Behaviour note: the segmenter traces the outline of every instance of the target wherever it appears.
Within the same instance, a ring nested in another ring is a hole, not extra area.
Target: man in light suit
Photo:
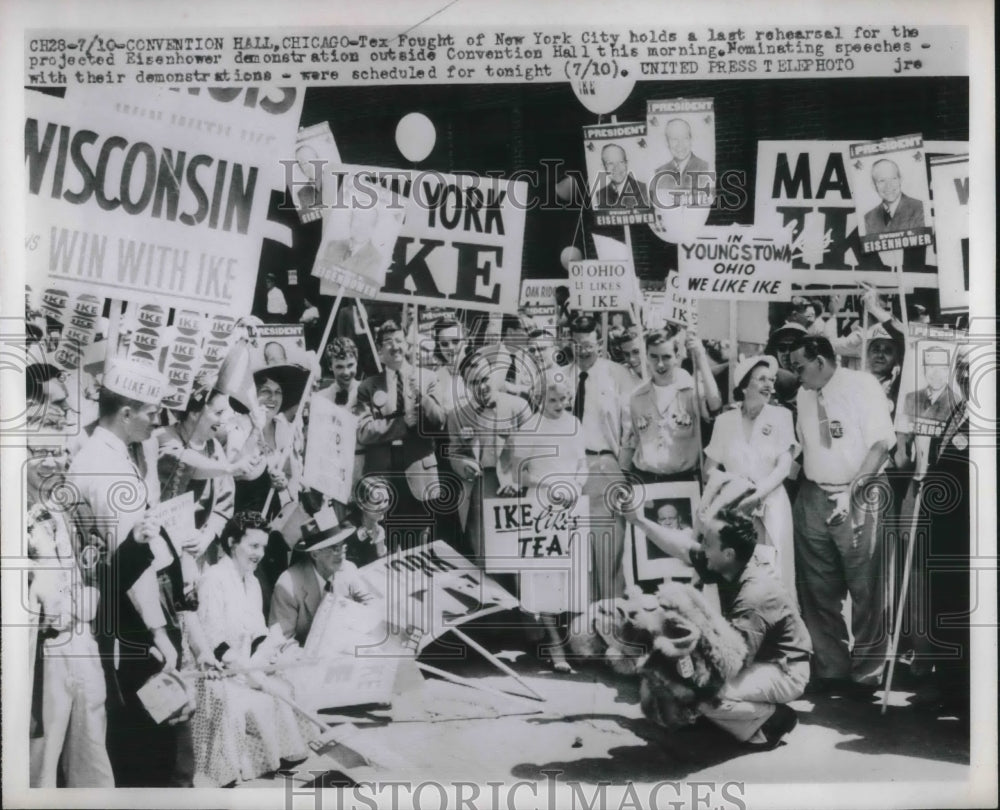
[[[508,435],[522,428],[532,414],[525,400],[503,390],[507,366],[495,361],[505,356],[494,348],[487,347],[466,358],[459,369],[465,382],[464,394],[458,397],[455,408],[448,414],[448,428],[450,443],[447,452],[451,466],[462,482],[462,497],[459,509],[459,516],[468,540],[465,552],[476,558],[483,556],[483,530],[481,510],[483,499],[497,496],[499,490],[512,483],[511,472],[507,467],[504,449]]]
[[[866,235],[903,231],[925,227],[923,202],[901,193],[901,180],[899,167],[893,160],[882,159],[875,162],[872,167],[872,181],[881,199],[880,203],[864,215]]]
[[[709,163],[691,152],[692,132],[687,120],[676,118],[666,122],[665,135],[672,160],[658,167],[650,183],[653,204],[658,207],[673,207],[692,204],[695,200],[694,193],[699,192],[710,196],[714,175],[710,174]]]
[[[286,638],[293,638],[300,644],[304,644],[322,600],[327,593],[361,602],[367,601],[371,596],[359,576],[357,567],[345,558],[346,540],[357,531],[352,524],[338,522],[332,509],[323,508],[301,526],[301,537],[293,550],[306,552],[306,556],[292,564],[277,580],[271,602],[269,625],[279,624]]]
[[[363,380],[358,388],[354,412],[358,419],[358,444],[365,449],[364,476],[377,475],[389,482],[396,497],[387,521],[388,543],[390,550],[415,545],[428,539],[435,519],[425,504],[438,498],[439,488],[437,465],[432,436],[423,434],[419,426],[420,412],[424,409],[427,392],[421,385],[414,368],[405,361],[407,344],[403,330],[393,321],[387,321],[375,331],[375,342],[384,367],[381,373]]]
[[[594,585],[594,599],[618,597],[624,594],[625,582],[622,564],[624,546],[624,520],[610,512],[605,493],[623,480],[623,464],[626,460],[626,440],[632,429],[627,399],[634,386],[627,369],[599,355],[600,342],[596,320],[588,315],[580,315],[570,325],[574,351],[574,362],[566,367],[567,376],[575,391],[573,413],[580,420],[582,428],[581,442],[585,449],[588,472],[584,493],[589,499],[590,516],[613,523],[611,532],[598,532],[607,536],[592,544]]]

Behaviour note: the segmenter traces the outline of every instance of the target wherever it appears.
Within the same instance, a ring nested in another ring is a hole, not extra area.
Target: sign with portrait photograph
[[[650,202],[647,182],[641,178],[651,175],[645,122],[636,122],[583,127],[586,166],[592,206],[598,226],[610,226],[653,223],[655,218]]]
[[[689,533],[694,537],[693,518],[701,496],[698,482],[674,482],[648,485],[644,489],[645,499],[642,512],[648,520],[670,529]],[[687,563],[668,555],[646,537],[644,533],[633,525],[631,532],[636,581],[665,580],[691,581],[695,572]]]
[[[849,144],[848,163],[861,243],[862,252],[886,251],[929,246],[932,242],[930,199],[922,135],[916,134],[862,143]]]

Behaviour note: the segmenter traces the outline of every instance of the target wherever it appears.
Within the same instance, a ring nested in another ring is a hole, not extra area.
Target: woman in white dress
[[[196,774],[219,786],[252,779],[306,757],[309,726],[299,719],[289,705],[274,696],[277,691],[290,695],[290,686],[276,676],[263,675],[258,672],[237,674],[230,671],[265,666],[275,657],[283,640],[268,634],[263,613],[260,585],[254,573],[267,545],[267,523],[258,512],[239,512],[228,522],[220,538],[225,553],[215,565],[208,566],[200,579],[198,615],[209,650],[199,652],[202,661],[206,653],[214,659],[218,677],[202,678],[199,683],[198,707],[194,722]]]
[[[525,498],[531,505],[533,513],[542,513],[546,506],[552,505],[556,514],[564,510],[571,512],[581,496],[587,472],[581,423],[572,413],[572,391],[566,372],[555,368],[544,377],[544,385],[540,386],[541,412],[523,428],[509,436],[504,454],[508,460],[502,467],[512,471],[513,481],[502,481],[498,495],[510,494],[527,487]],[[557,617],[565,612],[575,613],[583,611],[588,602],[588,572],[589,550],[585,533],[574,536],[577,547],[570,547],[570,568],[558,571],[522,572],[520,576],[521,607],[538,616],[546,633],[553,666],[556,672],[569,673],[573,671],[565,657],[557,629]]]
[[[754,517],[759,543],[774,548],[778,572],[790,595],[796,598],[791,505],[783,483],[800,448],[795,435],[791,411],[769,403],[774,389],[777,361],[771,356],[754,356],[741,361],[736,370],[737,385],[733,396],[741,405],[717,417],[710,442],[704,451],[707,457],[706,476],[721,467],[727,473],[747,478],[754,488],[737,505]]]

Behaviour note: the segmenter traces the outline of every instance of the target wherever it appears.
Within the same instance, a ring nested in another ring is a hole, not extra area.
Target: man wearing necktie
[[[882,471],[895,438],[887,401],[878,382],[871,374],[838,367],[833,347],[825,336],[800,337],[790,356],[791,368],[799,378],[797,434],[803,447],[803,476],[793,511],[794,539],[800,601],[803,617],[812,637],[815,654],[812,689],[816,691],[836,690],[860,698],[870,697],[880,683],[890,630],[887,624],[883,566],[884,546],[882,515],[890,513],[891,490]],[[842,607],[846,596],[850,594],[854,646],[849,651]]]
[[[361,382],[357,379],[358,361],[358,352],[356,344],[349,338],[338,337],[332,339],[328,345],[325,353],[334,378],[333,384],[319,392],[315,396],[323,397],[339,407],[345,408],[353,413],[356,408],[358,390]],[[355,459],[352,480],[352,490],[362,475],[365,457],[365,448],[359,444],[355,450]]]
[[[93,531],[107,540],[107,560],[99,567],[100,593],[97,636],[108,681],[108,748],[117,786],[145,787],[190,786],[193,781],[193,743],[190,724],[193,702],[170,721],[156,724],[136,693],[154,674],[181,666],[182,612],[192,607],[185,602],[184,583],[178,551],[148,509],[158,504],[161,489],[157,473],[157,441],[151,436],[159,414],[165,382],[154,366],[134,361],[119,361],[108,364],[100,393],[98,426],[74,459],[66,478],[81,496],[76,511],[77,530],[86,536]]]
[[[927,581],[911,583],[911,598],[924,593],[928,617],[926,638],[915,649],[922,674],[913,703],[922,710],[947,712],[968,719],[969,713],[971,660],[969,614],[971,604],[969,558],[972,540],[971,518],[977,508],[971,493],[984,493],[978,468],[970,463],[969,361],[964,347],[959,346],[954,378],[960,399],[938,435],[930,439],[927,474],[915,476],[925,492],[949,492],[948,499],[937,498],[931,509],[922,498],[923,517],[929,525],[928,542],[916,548],[927,556],[914,562]]]
[[[629,398],[634,386],[625,367],[599,355],[599,339],[596,319],[583,314],[573,321],[570,328],[574,349],[574,362],[566,368],[575,390],[573,412],[583,426],[580,439],[585,449],[588,471],[584,492],[589,498],[589,513],[594,523],[595,541],[591,544],[594,599],[617,597],[624,595],[625,581],[622,566],[625,528],[623,518],[610,512],[605,495],[610,489],[624,480],[622,469],[630,463],[631,450],[625,445],[631,430]]]
[[[352,524],[339,522],[334,511],[325,507],[301,524],[301,538],[292,550],[306,553],[282,573],[276,582],[270,608],[269,627],[278,624],[286,638],[295,639],[300,645],[305,643],[322,599],[328,594],[361,602],[367,601],[370,595],[360,578],[357,567],[346,559],[347,540],[357,531]]]
[[[895,162],[889,159],[879,159],[872,166],[872,180],[881,202],[864,215],[865,235],[870,235],[910,230],[925,227],[923,201],[904,195],[901,190],[901,179],[899,167]]]
[[[406,360],[407,343],[405,333],[395,321],[387,321],[375,331],[375,341],[383,366],[383,372],[363,380],[358,387],[354,412],[358,419],[358,444],[365,451],[364,476],[375,475],[388,481],[394,492],[393,506],[386,519],[389,551],[418,544],[430,538],[435,518],[426,504],[438,497],[438,473],[433,438],[420,430],[419,417],[427,396],[415,370]]]
[[[462,483],[462,492],[458,515],[468,541],[462,550],[476,561],[483,556],[483,538],[482,501],[512,487],[512,477],[504,450],[508,436],[522,427],[532,414],[525,400],[503,390],[507,369],[505,365],[491,363],[489,359],[498,357],[497,352],[481,349],[461,362],[460,373],[465,383],[464,392],[456,399],[456,406],[448,415],[449,445],[446,451],[452,468]]]
[[[66,787],[114,788],[115,782],[106,747],[106,684],[92,624],[97,601],[89,564],[93,546],[85,545],[84,538],[74,536],[73,527],[58,497],[53,497],[64,477],[66,456],[64,451],[51,452],[54,448],[29,446],[30,457],[25,468],[28,555],[39,567],[29,573],[29,601],[39,617],[35,670],[33,674],[32,718],[41,720],[41,728],[32,730],[29,752],[31,788],[57,788],[60,775]]]

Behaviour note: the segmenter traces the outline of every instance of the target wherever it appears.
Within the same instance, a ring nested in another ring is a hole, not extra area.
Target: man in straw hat
[[[339,522],[333,509],[325,507],[301,524],[301,537],[291,550],[305,552],[304,556],[282,573],[276,582],[270,609],[269,625],[279,624],[286,638],[294,638],[300,645],[305,643],[317,611],[324,596],[330,592],[335,596],[364,602],[371,598],[359,576],[357,567],[346,559],[346,542],[357,530],[352,524]]]
[[[189,723],[193,702],[166,723],[158,723],[150,716],[138,694],[143,685],[160,671],[171,672],[178,666],[181,653],[182,623],[180,612],[187,609],[179,553],[150,510],[161,500],[153,435],[166,383],[154,364],[117,359],[108,363],[100,393],[98,425],[71,465],[68,478],[82,495],[76,509],[80,531],[96,532],[106,538],[108,553],[100,574],[99,642],[110,684],[108,700],[109,753],[118,786],[191,786],[193,778],[192,737]]]

